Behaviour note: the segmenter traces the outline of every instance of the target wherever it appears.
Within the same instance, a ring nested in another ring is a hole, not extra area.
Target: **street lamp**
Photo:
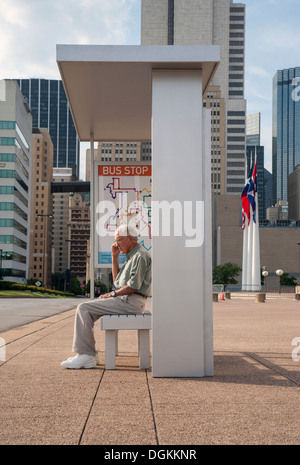
[[[3,251],[4,250],[0,249],[0,280],[2,280],[2,260],[3,254],[2,256]]]
[[[263,269],[262,276],[263,274],[264,278],[267,278],[268,274],[269,274],[267,270],[266,271],[264,266]],[[266,285],[266,289],[267,291],[267,287]],[[265,282],[267,282],[266,279]]]
[[[65,239],[65,243],[66,241],[68,244],[68,261],[66,273],[66,291],[69,292],[70,290],[71,271],[70,257],[71,253],[71,243],[77,243],[77,241],[69,239]]]
[[[46,229],[46,224],[45,222],[45,227],[43,233],[43,275],[42,273],[43,279],[42,278],[43,284],[43,286],[46,287],[45,284],[46,284],[45,281],[45,241],[46,243],[45,236],[45,232],[47,228]],[[37,217],[42,217],[42,218],[46,217],[49,218],[53,218],[53,215],[51,214],[37,214]]]
[[[283,274],[283,270],[279,269],[277,270],[276,271],[277,276],[278,274],[279,280],[279,294],[281,293],[280,280],[280,278]]]

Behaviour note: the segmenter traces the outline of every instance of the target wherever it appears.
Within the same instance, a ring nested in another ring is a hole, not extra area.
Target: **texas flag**
[[[245,227],[246,215],[248,219],[248,226],[250,223],[250,216],[251,214],[250,209],[250,205],[252,208],[253,216],[253,220],[256,224],[256,219],[255,212],[256,208],[255,197],[257,182],[257,165],[256,160],[254,166],[255,167],[251,167],[250,173],[243,190],[241,194],[243,224],[242,228],[244,229]]]
[[[246,217],[247,215],[248,220],[248,224],[249,226],[250,218],[250,203],[248,197],[248,193],[250,185],[250,180],[252,176],[252,170],[251,170],[243,190],[241,194],[242,209],[242,213],[243,223],[242,229],[245,229],[245,225]]]
[[[256,206],[255,195],[257,191],[257,164],[255,160],[255,164],[252,172],[252,176],[250,178],[250,182],[247,197],[249,201],[252,208],[253,216],[253,220],[255,224],[256,222]]]

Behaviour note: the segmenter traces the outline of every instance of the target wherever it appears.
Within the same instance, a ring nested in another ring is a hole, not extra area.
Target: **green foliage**
[[[50,294],[60,296],[73,296],[73,294],[56,290],[49,289],[32,285],[25,284],[12,282],[8,281],[0,281],[0,290],[14,290],[28,292],[38,292],[44,294]]]
[[[100,288],[100,294],[102,294],[108,292],[107,286],[99,281],[96,281],[94,282],[95,288]],[[86,293],[90,293],[90,280],[89,280],[86,285],[84,290],[85,290]]]
[[[10,290],[12,285],[16,283],[10,281],[0,280],[0,290]]]
[[[57,273],[59,272],[52,274],[51,280],[52,288],[62,291],[64,291],[65,287],[65,274],[63,273]]]
[[[216,284],[222,284],[226,285],[231,284],[237,284],[237,280],[234,278],[239,275],[242,270],[239,266],[230,262],[223,265],[220,265],[214,268],[213,273],[213,283]]]
[[[280,278],[280,285],[283,286],[297,286],[297,279],[293,276],[289,276],[289,273],[283,273]]]
[[[75,294],[77,295],[81,293],[81,289],[79,280],[76,278],[72,277],[70,280],[70,292]]]

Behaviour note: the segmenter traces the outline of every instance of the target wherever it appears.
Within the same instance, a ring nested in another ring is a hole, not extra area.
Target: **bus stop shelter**
[[[95,256],[93,247],[95,235],[95,211],[93,185],[94,173],[94,141],[152,141],[152,176],[153,180],[152,203],[159,213],[152,220],[156,233],[152,238],[153,278],[152,317],[152,376],[157,377],[200,377],[213,375],[213,359],[211,231],[211,119],[210,110],[203,109],[203,97],[206,93],[219,63],[220,55],[219,46],[135,46],[57,45],[57,62],[80,142],[91,142],[91,289],[93,298]],[[160,215],[169,214],[174,220],[173,229],[167,235],[158,224]],[[167,206],[164,211],[159,209],[162,205]]]

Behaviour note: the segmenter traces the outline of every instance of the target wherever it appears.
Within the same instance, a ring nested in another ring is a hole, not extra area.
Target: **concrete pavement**
[[[10,329],[36,321],[72,309],[86,299],[74,298],[61,299],[51,298],[31,298],[28,297],[24,298],[0,298],[0,332],[6,331]]]
[[[100,365],[91,370],[67,370],[60,367],[60,362],[71,355],[70,349],[72,341],[75,309],[4,332],[0,333],[6,344],[6,361],[0,362],[0,444],[53,445],[119,445],[176,446],[193,445],[299,444],[300,396],[300,333],[300,302],[289,298],[267,298],[266,303],[255,303],[254,297],[234,298],[214,304],[214,330],[215,376],[210,378],[191,379],[169,378],[153,378],[150,371],[138,370],[137,335],[131,331],[123,331],[120,335],[116,371],[104,370],[104,337],[97,324],[95,334],[100,354]]]

